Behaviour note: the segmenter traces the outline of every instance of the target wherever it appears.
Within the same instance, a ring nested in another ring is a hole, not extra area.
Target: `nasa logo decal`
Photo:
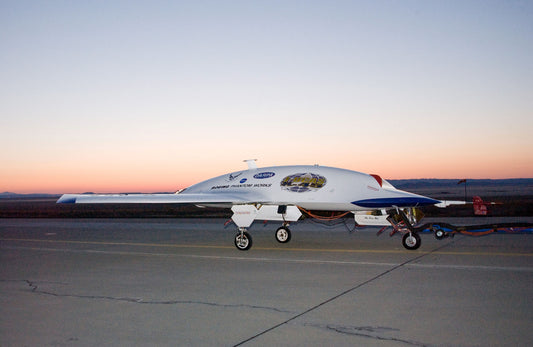
[[[246,182],[247,180],[247,178],[244,178],[240,180],[240,182],[241,184]]]
[[[262,172],[260,173],[256,174],[252,177],[254,178],[257,179],[264,179],[269,178],[275,176],[275,173],[273,172]]]
[[[243,173],[241,172],[234,174],[230,174],[228,178],[227,177],[226,181],[230,182],[235,180],[237,178]]]
[[[280,185],[283,190],[287,190],[291,192],[304,193],[302,192],[316,191],[320,189],[325,186],[327,181],[325,177],[317,174],[311,173],[298,173],[286,177],[281,181]]]

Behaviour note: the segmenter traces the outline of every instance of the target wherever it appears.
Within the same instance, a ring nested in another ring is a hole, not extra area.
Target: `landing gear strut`
[[[403,234],[402,241],[402,245],[408,250],[415,250],[419,248],[421,244],[421,239],[413,226],[413,222],[416,222],[416,219],[412,211],[409,212],[409,217],[403,210],[396,208],[396,215],[390,215],[387,219],[391,224],[393,228],[391,235],[397,232],[401,232]]]
[[[247,232],[245,230],[247,229],[243,228],[240,228],[240,232],[236,234],[234,241],[235,245],[237,249],[242,251],[246,251],[250,249],[252,245],[252,239],[251,235]]]

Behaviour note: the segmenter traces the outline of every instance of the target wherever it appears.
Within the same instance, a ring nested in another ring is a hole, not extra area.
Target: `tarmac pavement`
[[[533,340],[533,234],[491,235],[481,237],[457,236],[439,241],[429,234],[423,234],[421,249],[407,252],[402,246],[400,237],[376,236],[378,228],[368,227],[349,233],[344,225],[326,227],[305,221],[291,225],[292,239],[288,244],[276,243],[273,233],[279,224],[255,223],[251,229],[254,245],[249,252],[238,251],[233,245],[235,225],[224,226],[223,219],[0,219],[0,346],[151,346],[199,345],[244,346],[283,345],[288,346],[529,346]]]

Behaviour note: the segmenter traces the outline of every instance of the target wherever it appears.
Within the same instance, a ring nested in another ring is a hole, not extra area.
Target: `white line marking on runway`
[[[160,253],[152,252],[94,250],[48,248],[40,247],[6,246],[2,246],[3,249],[21,250],[75,253],[117,255],[140,256],[177,257],[183,258],[200,259],[223,260],[231,261],[262,262],[296,263],[301,264],[336,265],[365,266],[378,266],[389,267],[398,266],[401,262],[397,263],[379,262],[351,261],[304,259],[276,258],[260,257],[224,256],[209,255],[187,254]],[[406,267],[417,268],[448,269],[461,270],[507,271],[524,272],[533,272],[533,267],[517,267],[495,266],[471,265],[437,264],[428,264],[411,263],[403,265]]]

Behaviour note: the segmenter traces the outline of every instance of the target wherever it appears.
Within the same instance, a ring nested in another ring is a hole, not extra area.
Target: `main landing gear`
[[[247,232],[245,230],[247,229],[243,228],[240,228],[240,232],[236,234],[234,241],[235,245],[236,246],[238,250],[245,251],[250,249],[252,245],[252,239],[251,235]]]
[[[245,251],[249,250],[252,246],[252,238],[250,234],[246,230],[246,228],[239,228],[239,232],[235,235],[234,242],[235,245],[238,250]],[[280,243],[288,243],[291,239],[291,232],[287,225],[283,225],[283,226],[277,229],[275,233],[275,239]]]
[[[280,243],[286,243],[290,241],[291,239],[291,233],[289,228],[285,225],[276,230],[275,235],[276,240]]]

